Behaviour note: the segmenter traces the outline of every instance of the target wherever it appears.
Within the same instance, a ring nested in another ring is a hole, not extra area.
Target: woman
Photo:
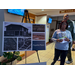
[[[72,39],[70,31],[66,30],[68,26],[68,23],[66,21],[62,21],[60,24],[59,29],[57,29],[54,33],[52,37],[52,40],[55,41],[55,54],[53,62],[50,64],[52,65],[56,64],[55,63],[58,59],[61,54],[61,58],[60,65],[64,65],[66,56],[67,56],[69,45],[70,42],[72,42]]]

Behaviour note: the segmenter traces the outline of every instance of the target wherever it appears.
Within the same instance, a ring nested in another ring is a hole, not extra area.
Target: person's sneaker
[[[59,58],[58,61],[61,61],[61,58]]]
[[[66,64],[69,64],[73,62],[74,61],[66,61]]]

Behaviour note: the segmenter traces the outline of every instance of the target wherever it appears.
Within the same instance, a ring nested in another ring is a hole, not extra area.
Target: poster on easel
[[[45,24],[37,24],[25,23],[11,22],[5,22],[4,20],[3,25],[3,33],[2,48],[2,52],[18,51],[25,51],[40,50],[46,50],[46,37],[45,34],[46,36],[46,31]]]

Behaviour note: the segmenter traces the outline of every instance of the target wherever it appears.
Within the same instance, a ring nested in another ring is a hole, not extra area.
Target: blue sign
[[[26,9],[8,9],[8,13],[10,13],[18,15],[24,16],[24,10]]]
[[[50,18],[48,18],[48,23],[52,23],[52,19]]]
[[[45,45],[45,41],[33,41],[32,45],[33,45],[32,51],[33,50],[46,50]]]

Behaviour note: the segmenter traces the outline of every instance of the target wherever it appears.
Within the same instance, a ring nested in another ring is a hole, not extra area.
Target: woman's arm
[[[51,39],[56,42],[57,38],[56,40],[56,30],[53,34]]]

